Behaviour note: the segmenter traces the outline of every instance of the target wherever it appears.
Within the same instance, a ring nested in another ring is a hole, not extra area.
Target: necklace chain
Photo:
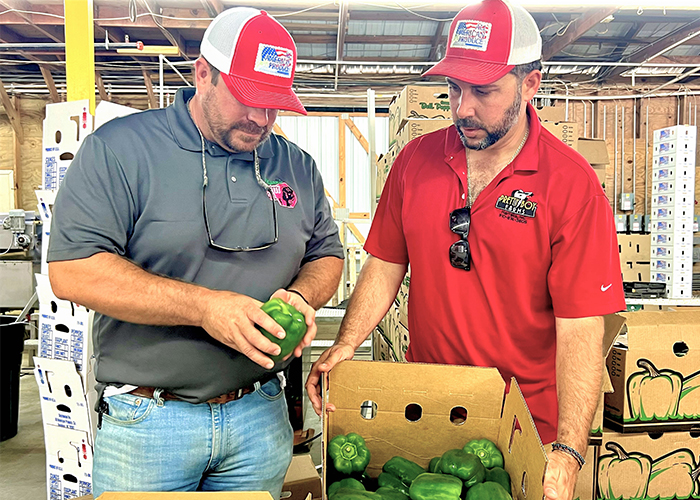
[[[472,170],[470,165],[469,156],[469,150],[465,148],[466,152],[467,164],[467,187],[468,207],[473,206],[476,196],[471,196],[473,195],[471,187],[472,184],[471,179],[471,174]],[[529,123],[526,128],[526,132],[518,147],[510,159],[504,166],[504,168],[511,164],[523,148],[526,141],[529,135]]]

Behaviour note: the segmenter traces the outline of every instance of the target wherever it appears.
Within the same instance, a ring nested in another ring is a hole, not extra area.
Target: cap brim
[[[423,76],[444,76],[476,85],[483,85],[490,84],[500,79],[512,70],[515,66],[471,60],[463,58],[449,57],[445,57],[442,61],[438,62],[434,67],[424,73]]]
[[[285,110],[296,112],[307,116],[307,112],[301,102],[291,88],[285,88],[257,82],[229,75],[222,72],[221,76],[228,89],[238,101],[247,106],[259,108],[263,108]]]

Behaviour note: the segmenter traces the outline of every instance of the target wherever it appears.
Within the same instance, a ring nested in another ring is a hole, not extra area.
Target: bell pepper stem
[[[608,442],[606,445],[606,449],[607,449],[616,453],[617,453],[619,459],[622,460],[629,458],[629,456],[622,447],[621,447],[616,443],[612,442]]]
[[[656,367],[649,361],[645,359],[641,358],[637,362],[638,367],[646,370],[652,378],[660,376],[660,374]]]

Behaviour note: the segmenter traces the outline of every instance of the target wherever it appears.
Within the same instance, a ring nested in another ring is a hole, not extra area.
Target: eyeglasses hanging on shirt
[[[277,213],[273,194],[269,185],[262,180],[260,173],[260,163],[257,150],[254,150],[254,167],[256,180],[259,186],[264,189],[272,205],[272,215],[274,226],[274,237],[273,241],[256,246],[246,247],[240,246],[230,247],[217,244],[212,236],[207,212],[206,191],[208,184],[208,179],[206,163],[206,154],[205,143],[203,135],[195,123],[195,126],[200,135],[202,150],[203,188],[202,193],[203,213],[209,248],[227,252],[248,252],[266,249],[278,242],[278,232]]]

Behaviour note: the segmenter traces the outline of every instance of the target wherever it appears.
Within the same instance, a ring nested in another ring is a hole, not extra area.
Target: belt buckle
[[[240,388],[236,390],[234,394],[235,396],[235,400],[241,399],[244,394],[243,395],[244,388]]]

